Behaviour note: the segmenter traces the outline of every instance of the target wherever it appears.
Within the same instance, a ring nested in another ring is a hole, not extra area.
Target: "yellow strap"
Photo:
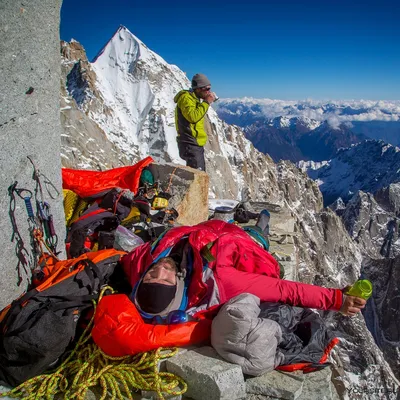
[[[76,205],[72,216],[69,222],[69,226],[73,223],[82,215],[83,211],[85,211],[89,204],[88,202],[84,200],[79,198],[79,200]]]
[[[65,216],[66,224],[68,227],[70,222],[76,206],[79,200],[79,196],[71,190],[63,189],[63,201]]]
[[[133,206],[130,211],[128,215],[125,219],[122,220],[121,225],[126,225],[132,222],[140,222],[140,212],[138,208],[139,207]]]

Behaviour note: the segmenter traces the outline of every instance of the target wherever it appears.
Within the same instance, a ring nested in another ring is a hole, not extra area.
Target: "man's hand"
[[[205,100],[208,104],[212,104],[215,101],[216,97],[215,93],[211,92],[207,92],[205,96],[204,97],[204,102]]]
[[[343,315],[349,316],[353,316],[360,312],[363,307],[364,309],[366,302],[367,301],[361,298],[347,295],[343,295],[343,303],[341,308],[340,311]]]

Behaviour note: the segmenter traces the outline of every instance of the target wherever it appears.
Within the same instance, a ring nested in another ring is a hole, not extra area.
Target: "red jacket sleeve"
[[[116,357],[135,354],[156,349],[160,347],[177,347],[196,344],[199,344],[209,339],[211,331],[211,325],[212,321],[206,319],[173,325],[154,325],[144,323],[139,313],[134,305],[126,295],[121,294],[117,295],[104,296],[99,303],[95,315],[94,326],[92,330],[92,336],[95,342],[106,354]]]
[[[221,304],[242,293],[250,293],[259,297],[261,301],[279,302],[291,305],[318,309],[323,310],[340,310],[342,303],[342,292],[338,289],[330,289],[312,285],[270,277],[263,275],[247,272],[240,271],[232,267],[220,266],[215,269],[214,275],[217,281]]]

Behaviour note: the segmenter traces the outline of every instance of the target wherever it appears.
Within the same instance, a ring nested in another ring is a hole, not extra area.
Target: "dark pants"
[[[205,164],[204,151],[204,147],[194,145],[187,143],[178,142],[179,156],[186,161],[187,165],[188,166],[199,170],[206,171]]]

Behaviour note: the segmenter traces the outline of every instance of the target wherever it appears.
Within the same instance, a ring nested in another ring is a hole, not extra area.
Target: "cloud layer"
[[[327,121],[333,127],[338,127],[341,123],[346,123],[350,125],[352,121],[400,121],[400,101],[372,101],[368,100],[330,101],[302,100],[304,101],[289,101],[266,99],[257,99],[245,97],[240,99],[222,99],[218,107],[226,110],[227,106],[231,112],[236,105],[241,108],[241,112],[248,112],[269,118],[273,118],[281,116],[307,118],[318,121]]]

